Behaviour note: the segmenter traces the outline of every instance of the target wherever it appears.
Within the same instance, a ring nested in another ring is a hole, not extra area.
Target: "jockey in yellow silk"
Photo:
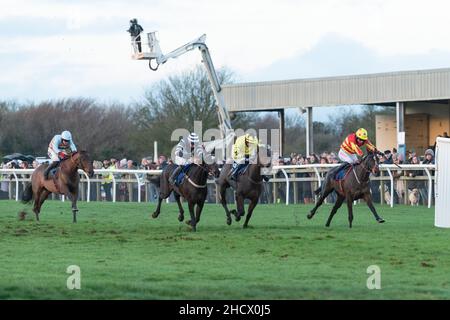
[[[376,147],[372,144],[368,138],[368,134],[366,129],[360,128],[354,133],[349,134],[346,138],[341,145],[340,150],[338,155],[341,161],[346,162],[352,164],[358,162],[358,156],[362,157],[364,153],[361,149],[362,146],[365,146],[368,152],[376,152]]]
[[[249,134],[245,134],[237,138],[232,150],[232,154],[234,162],[233,169],[230,174],[231,176],[231,180],[236,180],[237,176],[250,162],[250,158],[255,158],[257,155],[257,149],[259,142],[256,137]]]

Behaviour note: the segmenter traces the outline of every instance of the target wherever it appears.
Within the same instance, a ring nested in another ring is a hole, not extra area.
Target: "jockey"
[[[73,142],[71,133],[68,131],[64,131],[59,135],[55,135],[51,141],[48,148],[48,155],[52,162],[46,169],[44,172],[44,176],[47,181],[49,173],[53,168],[55,168],[58,166],[61,160],[63,160],[68,154],[78,151],[75,145]]]
[[[231,180],[237,180],[237,176],[239,172],[245,168],[250,162],[250,157],[254,157],[257,156],[257,148],[259,143],[257,138],[249,134],[245,134],[237,138],[232,150],[232,155],[234,160],[233,167],[232,171],[230,172]]]
[[[186,168],[194,162],[195,158],[203,159],[206,154],[204,147],[200,142],[199,136],[195,132],[191,132],[186,139],[182,138],[176,147],[175,152],[175,159],[174,163],[178,165],[171,175],[169,179],[169,184],[174,184],[177,177],[181,170]]]
[[[341,145],[340,150],[338,156],[340,160],[344,162],[335,172],[338,173],[342,169],[350,164],[354,164],[359,162],[358,155],[360,158],[364,154],[360,147],[365,146],[368,152],[375,152],[377,151],[376,147],[372,144],[368,138],[367,130],[363,128],[359,128],[356,132],[349,134]]]

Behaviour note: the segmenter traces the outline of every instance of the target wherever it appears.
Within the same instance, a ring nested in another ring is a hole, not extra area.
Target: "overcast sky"
[[[137,18],[145,31],[158,30],[162,51],[168,52],[206,33],[208,45],[217,68],[227,66],[235,72],[240,82],[354,74],[403,70],[450,67],[450,2],[442,0],[419,1],[415,0],[225,0],[220,1],[208,0],[121,1],[115,0],[42,1],[0,0],[0,100],[17,99],[21,101],[39,101],[54,98],[81,96],[93,97],[103,101],[115,101],[128,102],[140,99],[149,85],[173,73],[191,68],[200,63],[200,54],[194,51],[168,62],[156,72],[149,71],[146,61],[131,61],[130,37],[127,31],[130,18]]]

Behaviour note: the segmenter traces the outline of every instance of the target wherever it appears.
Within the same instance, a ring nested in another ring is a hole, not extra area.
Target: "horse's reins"
[[[355,168],[352,164],[352,170],[359,185],[360,183],[361,185],[361,183],[356,173]],[[361,167],[365,170],[366,173],[372,173],[372,170],[370,170],[364,166]]]

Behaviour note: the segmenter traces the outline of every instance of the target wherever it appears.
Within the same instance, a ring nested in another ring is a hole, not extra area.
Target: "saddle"
[[[249,164],[238,164],[234,163],[234,164],[236,167],[233,166],[233,168],[231,172],[230,173],[231,176],[235,176],[237,178],[239,176],[244,174],[247,170],[249,166]]]
[[[192,164],[188,164],[183,166],[180,172],[175,179],[175,183],[177,186],[181,185],[184,180],[186,176],[186,173],[189,169]]]
[[[345,177],[349,174],[352,169],[352,165],[348,163],[345,163],[347,164],[343,164],[340,168],[339,166],[338,168],[334,175],[334,179],[337,181],[341,181],[345,179]]]

